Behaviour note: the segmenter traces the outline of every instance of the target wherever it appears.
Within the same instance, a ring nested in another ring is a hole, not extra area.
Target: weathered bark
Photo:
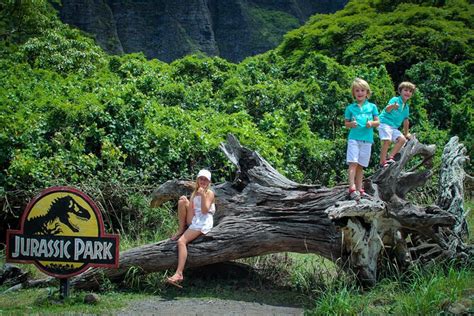
[[[402,149],[399,161],[379,171],[366,181],[367,190],[374,193],[374,199],[363,199],[358,203],[347,198],[347,186],[338,186],[331,188],[296,183],[279,174],[270,164],[257,153],[241,146],[235,137],[229,136],[226,143],[220,147],[237,168],[235,181],[215,185],[217,212],[215,216],[215,226],[210,233],[195,240],[188,247],[187,267],[199,266],[224,261],[278,252],[292,252],[315,253],[334,261],[356,272],[361,282],[371,286],[376,280],[382,254],[390,256],[403,266],[421,258],[426,261],[453,248],[453,241],[448,241],[449,232],[464,214],[457,202],[450,211],[443,205],[419,206],[404,200],[406,194],[418,186],[424,184],[431,175],[430,171],[415,172],[420,166],[430,166],[435,147],[421,144],[414,138]],[[145,274],[175,267],[177,263],[176,243],[168,239],[160,242],[128,250],[120,254],[120,265],[118,269],[104,270],[92,269],[72,280],[72,286],[83,289],[91,289],[99,286],[103,275],[114,281],[121,280],[132,266],[139,266]],[[158,206],[164,202],[191,192],[193,182],[172,180],[160,186],[153,194],[152,206]],[[459,237],[454,237],[456,247],[446,256],[466,258],[466,248]],[[463,159],[457,158],[443,166],[444,172],[461,172]],[[408,161],[417,154],[424,158],[420,165],[407,172],[403,171]],[[458,143],[444,150],[449,153],[453,151],[463,154]],[[407,246],[407,235],[417,242]],[[458,189],[453,194],[457,195],[463,192]]]
[[[460,144],[457,137],[453,137],[445,147],[443,154],[442,161],[440,179],[440,186],[437,204],[455,217],[456,222],[453,228],[453,232],[460,236],[464,236],[468,233],[467,229],[467,225],[465,217],[466,213],[464,209],[463,201],[464,193],[464,181],[466,177],[466,174],[463,167],[469,158],[466,155],[466,148]]]
[[[411,251],[420,262],[426,263],[445,259],[472,260],[474,257],[474,247],[466,245],[463,241],[469,234],[466,219],[467,212],[464,209],[464,187],[463,183],[466,178],[466,174],[463,168],[464,164],[470,159],[466,156],[466,148],[459,141],[458,137],[452,137],[444,149],[442,158],[437,205],[448,213],[453,217],[454,222],[449,226],[443,225],[432,226],[430,230],[426,229],[433,232],[429,239],[416,239],[413,247]],[[420,247],[424,251],[419,251]]]

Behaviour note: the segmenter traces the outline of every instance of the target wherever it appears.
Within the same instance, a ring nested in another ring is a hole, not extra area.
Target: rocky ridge
[[[332,13],[342,8],[348,0],[279,0],[275,1],[265,0],[183,0],[62,0],[58,8],[62,21],[93,35],[104,50],[113,54],[143,52],[147,58],[157,58],[167,63],[191,53],[200,51],[210,56],[219,56],[236,63],[247,57],[264,52],[277,46],[286,32],[301,25],[314,13]]]

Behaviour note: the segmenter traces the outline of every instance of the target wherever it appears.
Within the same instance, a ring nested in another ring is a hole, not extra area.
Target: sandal
[[[174,274],[173,276],[166,279],[166,283],[167,283],[182,289],[184,287],[179,284],[184,280],[182,279],[184,279],[182,275]]]

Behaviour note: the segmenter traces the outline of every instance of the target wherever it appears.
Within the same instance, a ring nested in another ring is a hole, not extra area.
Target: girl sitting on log
[[[180,197],[178,203],[178,215],[179,225],[177,233],[171,237],[172,241],[177,239],[178,255],[178,265],[175,274],[167,279],[168,283],[176,286],[181,287],[180,283],[183,281],[183,272],[187,257],[187,244],[203,234],[207,234],[213,226],[213,215],[215,212],[215,206],[214,202],[215,196],[214,192],[210,190],[211,174],[208,170],[203,169],[199,171],[196,181],[196,186],[189,201],[185,195]]]

